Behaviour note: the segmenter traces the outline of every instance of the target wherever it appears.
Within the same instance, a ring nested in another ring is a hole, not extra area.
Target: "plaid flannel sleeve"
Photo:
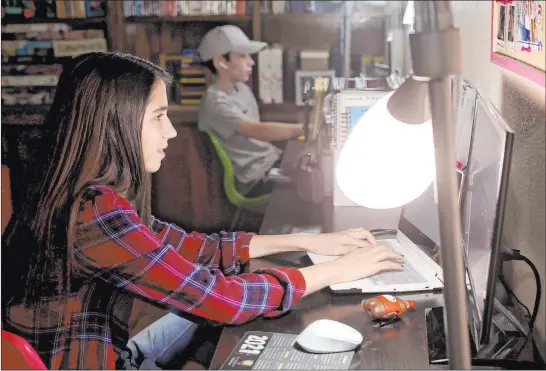
[[[249,259],[249,245],[251,238],[256,234],[244,232],[221,232],[208,235],[203,233],[193,232],[188,233],[181,228],[174,224],[164,222],[157,218],[153,217],[152,224],[152,230],[158,239],[165,245],[170,245],[188,261],[206,266],[210,268],[219,269],[226,276],[236,275],[247,271]]]
[[[127,290],[143,298],[220,323],[229,324],[241,324],[263,315],[271,316],[283,313],[291,309],[302,296],[305,290],[305,281],[298,269],[288,268],[263,269],[258,273],[243,273],[236,276],[225,276],[216,266],[197,264],[189,261],[170,244],[162,242],[151,230],[144,226],[127,200],[106,188],[93,198],[85,201],[78,216],[74,254],[75,263],[78,274],[103,280],[122,289]],[[185,242],[177,250],[185,251]],[[186,243],[195,243],[193,238]]]

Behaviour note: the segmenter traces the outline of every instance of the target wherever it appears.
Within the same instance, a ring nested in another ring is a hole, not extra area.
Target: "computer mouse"
[[[349,326],[336,321],[325,319],[321,319],[312,323],[299,334],[296,339],[297,343],[305,350],[312,353],[330,353],[350,351],[354,349],[363,342],[363,337],[360,332]]]

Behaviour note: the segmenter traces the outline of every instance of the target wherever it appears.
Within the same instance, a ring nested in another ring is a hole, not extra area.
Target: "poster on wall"
[[[544,20],[545,0],[492,0],[491,42],[491,61],[504,67],[543,86],[545,85],[546,55],[544,44],[546,37],[546,29]]]
[[[500,5],[499,18],[498,16],[496,39],[497,50],[504,49],[505,47],[506,22],[505,13],[505,5]]]

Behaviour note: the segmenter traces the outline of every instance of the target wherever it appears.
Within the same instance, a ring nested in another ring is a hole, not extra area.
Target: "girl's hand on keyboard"
[[[405,258],[391,249],[381,246],[372,246],[374,247],[363,249],[357,249],[344,256],[343,256],[330,263],[338,265],[339,272],[338,283],[348,282],[371,276],[384,271],[400,271],[404,269],[400,262]]]
[[[370,248],[374,246],[376,242],[372,234],[367,230],[363,228],[354,228],[345,231],[312,235],[305,235],[301,240],[301,244],[304,250],[319,255],[332,255],[337,256],[347,254],[359,248]]]

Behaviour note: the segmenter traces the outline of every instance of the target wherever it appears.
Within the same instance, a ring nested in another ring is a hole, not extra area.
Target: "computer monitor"
[[[498,274],[500,246],[508,177],[514,134],[493,106],[472,85],[466,85],[466,97],[460,103],[456,131],[456,146],[457,160],[463,164],[463,168],[457,170],[460,189],[459,197],[460,201],[462,234],[461,238],[469,282],[473,288],[468,288],[469,308],[469,324],[474,344],[479,347],[486,345],[489,341],[493,310],[495,290],[495,284]],[[400,218],[399,229],[440,265],[440,243],[438,209],[433,184],[420,197],[405,206]],[[465,156],[469,161],[464,161]]]
[[[467,257],[469,274],[475,290],[469,290],[470,306],[469,320],[473,337],[477,344],[484,345],[489,342],[495,292],[495,286],[498,275],[500,249],[508,180],[514,136],[513,132],[490,102],[478,91],[476,99],[474,128],[472,134],[468,165],[466,171],[466,182],[461,211],[462,238],[464,251]]]

